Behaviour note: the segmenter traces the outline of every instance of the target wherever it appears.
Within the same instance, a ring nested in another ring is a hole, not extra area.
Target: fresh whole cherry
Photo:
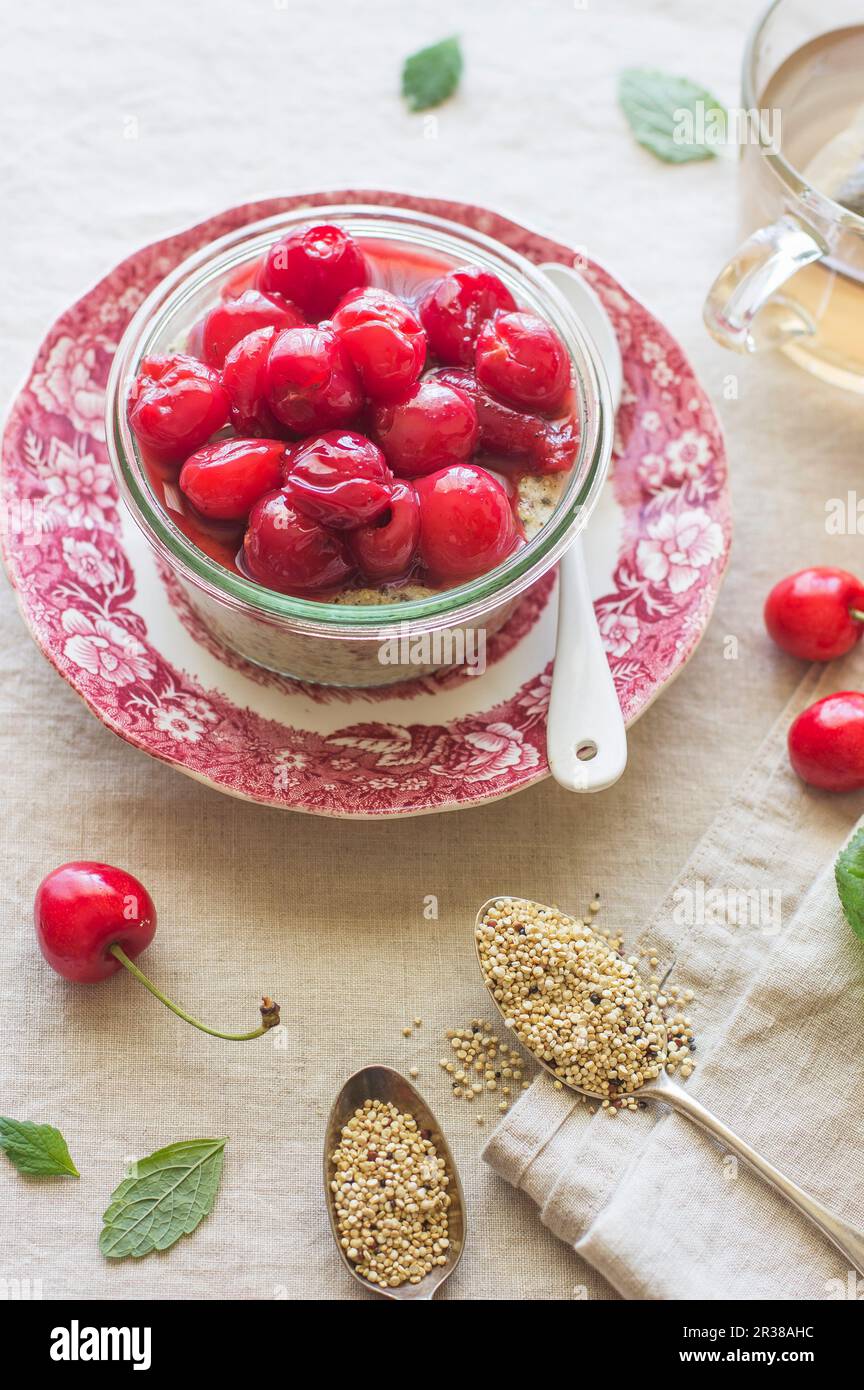
[[[261,495],[278,487],[282,480],[282,469],[286,454],[286,442],[278,440],[232,438],[205,446],[187,459],[180,472],[179,487],[199,513],[214,520],[245,520],[254,503]]]
[[[507,457],[527,459],[532,471],[545,475],[565,471],[573,466],[578,449],[579,431],[578,421],[569,415],[553,420],[517,410],[495,399],[477,381],[472,372],[458,368],[442,368],[432,373],[425,380],[438,380],[466,394],[474,402],[479,428],[479,445],[482,450]]]
[[[393,477],[381,450],[365,436],[349,431],[333,431],[303,441],[292,451],[286,462],[285,473],[293,500],[304,513],[325,525],[340,529],[349,529],[370,523],[383,514],[390,504]]]
[[[445,468],[417,480],[416,486],[420,507],[420,529],[419,552],[425,568],[439,581],[463,581],[490,571],[510,554],[518,543],[518,534],[509,496],[501,483],[485,470],[475,465],[459,465]]]
[[[848,792],[864,788],[864,692],[844,691],[825,697],[804,710],[791,725],[788,736],[789,757],[795,772],[807,783],[817,788],[833,792]]]
[[[516,310],[516,303],[511,293],[497,276],[475,267],[465,267],[448,273],[435,282],[422,299],[419,308],[419,316],[426,333],[430,353],[443,365],[466,366],[473,364],[477,338],[482,327],[497,311],[508,312]]]
[[[308,592],[335,587],[346,580],[354,569],[343,541],[301,510],[294,500],[289,486],[264,495],[256,502],[250,515],[243,548],[245,564],[249,574],[261,584],[281,592]]]
[[[97,983],[125,968],[171,1011],[204,1033],[234,1041],[247,1040],[261,1035],[279,1023],[279,1006],[266,997],[262,1000],[260,1026],[244,1034],[230,1034],[207,1027],[174,1004],[133,963],[155,936],[157,918],[153,901],[141,882],[124,870],[98,862],[74,861],[57,867],[44,878],[36,892],[34,907],[35,929],[40,950],[50,966],[66,980],[76,983]]]
[[[419,320],[403,302],[387,290],[374,288],[355,289],[343,298],[333,316],[332,322],[360,376],[365,393],[372,400],[382,402],[397,400],[407,392],[419,378],[426,357],[426,336]]]
[[[770,592],[765,604],[764,617],[768,633],[781,648],[796,657],[810,661],[828,661],[845,654],[857,644],[864,632],[864,585],[851,573],[837,568],[816,567],[802,570],[779,581]]]
[[[180,462],[203,444],[227,422],[229,400],[218,373],[194,358],[182,354],[145,358],[130,391],[128,402],[129,422],[137,438],[161,463]]]
[[[258,275],[258,287],[266,293],[277,292],[293,302],[312,320],[319,321],[329,315],[348,291],[366,285],[370,276],[367,263],[356,241],[340,227],[329,224],[317,224],[290,232],[273,244],[262,262]]]
[[[475,373],[480,384],[507,403],[519,408],[552,413],[562,405],[571,381],[570,360],[563,343],[553,328],[537,315],[518,311],[498,315],[483,326],[478,336],[475,357]]]
[[[362,573],[373,582],[387,582],[405,577],[410,570],[417,548],[420,529],[420,511],[415,485],[408,481],[398,480],[391,486],[388,510],[375,523],[353,530],[348,537],[348,545]]]
[[[302,314],[296,306],[277,295],[266,295],[254,289],[248,289],[236,298],[229,299],[215,306],[204,319],[201,336],[201,354],[208,365],[217,369],[222,367],[227,355],[235,345],[252,332],[267,327],[282,329],[300,326],[305,322]]]
[[[374,434],[395,474],[413,479],[447,465],[466,462],[474,451],[478,437],[477,413],[472,401],[466,394],[432,378],[422,379],[399,403],[375,406],[371,412]]]
[[[364,403],[360,378],[339,336],[329,326],[292,328],[279,333],[271,345],[265,372],[267,403],[279,422],[298,435],[306,435],[352,423]]]

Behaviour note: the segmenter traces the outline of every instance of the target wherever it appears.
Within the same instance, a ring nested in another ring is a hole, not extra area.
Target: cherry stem
[[[854,608],[849,608],[849,615],[852,620],[860,623],[864,623],[864,611],[858,610]]]
[[[208,1027],[188,1014],[160,991],[156,985],[149,979],[127,955],[119,945],[115,943],[109,947],[109,951],[125,969],[146,987],[150,993],[176,1015],[205,1034],[231,1041],[245,1041],[261,1036],[280,1023],[279,1006],[267,997],[263,997],[260,1009],[262,1021],[259,1027],[249,1032],[234,1034],[225,1032]]]

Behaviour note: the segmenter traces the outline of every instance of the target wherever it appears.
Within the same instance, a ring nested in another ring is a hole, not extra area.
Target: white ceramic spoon
[[[556,652],[547,720],[547,755],[552,775],[562,787],[575,792],[596,792],[613,785],[623,773],[627,760],[627,746],[624,722],[598,626],[589,587],[582,537],[578,536],[559,564],[559,590]],[[549,263],[540,267],[570,303],[605,367],[615,411],[620,401],[623,375],[620,351],[612,323],[595,292],[577,272],[562,264]]]

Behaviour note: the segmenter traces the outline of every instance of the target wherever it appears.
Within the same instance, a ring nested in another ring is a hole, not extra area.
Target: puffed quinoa
[[[633,1093],[649,1079],[657,1077],[667,1058],[664,1043],[666,1027],[661,1010],[648,993],[637,970],[608,940],[582,921],[526,901],[504,898],[496,900],[477,929],[477,945],[486,983],[518,1038],[567,1084],[610,1100]],[[592,918],[600,907],[597,897],[588,908]]]
[[[395,1105],[378,1100],[366,1100],[341,1129],[339,1143],[331,1155],[331,1186],[341,1246],[362,1277],[379,1286],[397,1287],[407,1282],[416,1284],[436,1266],[447,1264],[449,1245],[448,1211],[452,1201],[446,1189],[451,1185],[445,1162],[411,1114],[399,1110]]]

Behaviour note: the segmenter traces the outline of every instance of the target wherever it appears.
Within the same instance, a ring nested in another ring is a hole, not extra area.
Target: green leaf
[[[649,69],[631,68],[623,71],[619,80],[619,102],[638,142],[665,162],[681,163],[712,158],[716,155],[716,145],[725,137],[727,121],[726,109],[705,89],[684,78]]]
[[[17,1121],[7,1117],[0,1117],[0,1146],[17,1169],[24,1174],[38,1176],[58,1175],[80,1177],[79,1172],[71,1157],[66,1143],[60,1131],[49,1125],[41,1125],[28,1121]]]
[[[103,1216],[104,1225],[99,1240],[100,1251],[109,1258],[140,1257],[157,1250],[166,1250],[182,1236],[191,1233],[212,1208],[220,1180],[226,1138],[209,1138],[179,1142],[161,1149],[130,1166],[125,1178],[113,1192],[111,1203]]]
[[[838,856],[835,865],[835,875],[838,893],[845,915],[853,930],[860,938],[864,939],[864,828],[858,830]]]
[[[453,94],[457,87],[463,68],[463,60],[459,39],[453,36],[423,49],[408,57],[403,65],[402,80],[402,93],[411,110],[420,111],[440,104]]]

